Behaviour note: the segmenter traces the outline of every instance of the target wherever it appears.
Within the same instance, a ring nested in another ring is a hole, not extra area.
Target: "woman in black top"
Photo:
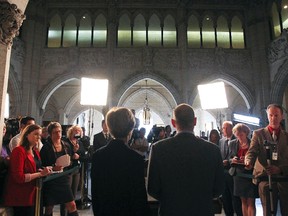
[[[65,175],[58,178],[53,179],[53,180],[45,182],[43,186],[43,203],[45,207],[45,215],[52,215],[54,205],[59,204],[65,204],[69,215],[74,216],[78,215],[77,209],[71,189],[70,184],[70,175]],[[54,170],[60,170],[64,167],[59,167],[55,166],[56,159],[61,156],[68,154],[71,156],[71,151],[67,143],[66,143],[61,140],[62,136],[62,129],[61,125],[57,122],[51,122],[48,126],[48,132],[50,136],[48,144],[42,147],[40,154],[42,159],[43,166],[54,166]]]

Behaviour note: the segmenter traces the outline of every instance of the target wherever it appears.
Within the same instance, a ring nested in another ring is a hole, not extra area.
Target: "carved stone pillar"
[[[25,16],[21,10],[25,10],[26,6],[27,6],[28,0],[11,1],[6,1],[0,0],[0,86],[3,86],[0,89],[0,151],[2,148],[2,137],[4,118],[5,102],[8,82],[10,63],[11,49],[13,38],[19,34],[19,30],[25,17]],[[21,4],[21,9],[17,8],[17,3]]]

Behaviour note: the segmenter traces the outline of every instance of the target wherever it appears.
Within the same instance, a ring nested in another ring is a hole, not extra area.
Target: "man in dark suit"
[[[172,125],[177,129],[177,134],[173,137],[159,141],[152,145],[148,170],[148,193],[153,197],[159,200],[160,204],[159,215],[164,216],[170,215],[173,216],[177,215],[186,216],[196,215],[207,216],[214,215],[212,201],[213,198],[221,195],[224,187],[223,166],[219,147],[193,135],[193,131],[196,121],[193,108],[187,104],[180,104],[175,109],[173,114]]]
[[[102,130],[101,132],[94,135],[93,144],[93,151],[95,151],[100,148],[107,145],[110,140],[112,139],[110,134],[109,134],[107,126],[105,120],[102,120],[101,124],[102,126]]]
[[[234,210],[237,216],[242,216],[242,208],[241,199],[238,197],[234,196],[233,191],[234,193],[234,188],[233,177],[229,174],[228,170],[230,169],[229,158],[230,160],[229,149],[229,145],[231,140],[235,139],[235,136],[234,136],[232,131],[233,127],[233,125],[231,121],[224,121],[222,125],[222,130],[223,136],[219,141],[219,145],[223,162],[224,170],[225,185],[224,190],[222,197],[224,211],[226,216],[234,216]]]

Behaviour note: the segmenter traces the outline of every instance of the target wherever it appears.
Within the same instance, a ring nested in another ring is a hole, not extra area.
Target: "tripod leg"
[[[274,216],[274,208],[273,197],[273,193],[272,182],[271,175],[268,175],[269,192],[270,198],[271,215],[272,216]],[[270,167],[271,163],[271,162],[268,158],[267,162]]]

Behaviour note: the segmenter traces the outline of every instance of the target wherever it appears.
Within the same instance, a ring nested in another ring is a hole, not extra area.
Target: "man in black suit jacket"
[[[93,151],[95,151],[100,148],[107,145],[110,140],[112,139],[110,134],[109,134],[107,126],[105,120],[102,120],[101,124],[102,126],[102,130],[101,132],[94,135],[93,144]]]
[[[155,198],[159,200],[160,204],[159,215],[163,216],[172,215],[190,216],[193,215],[210,216],[214,215],[212,198],[220,196],[224,188],[223,165],[219,148],[215,145],[195,136],[193,130],[196,123],[193,108],[187,104],[180,104],[175,109],[173,114],[172,125],[177,129],[177,134],[173,137],[165,139],[155,143],[152,147],[148,170],[148,193]]]

